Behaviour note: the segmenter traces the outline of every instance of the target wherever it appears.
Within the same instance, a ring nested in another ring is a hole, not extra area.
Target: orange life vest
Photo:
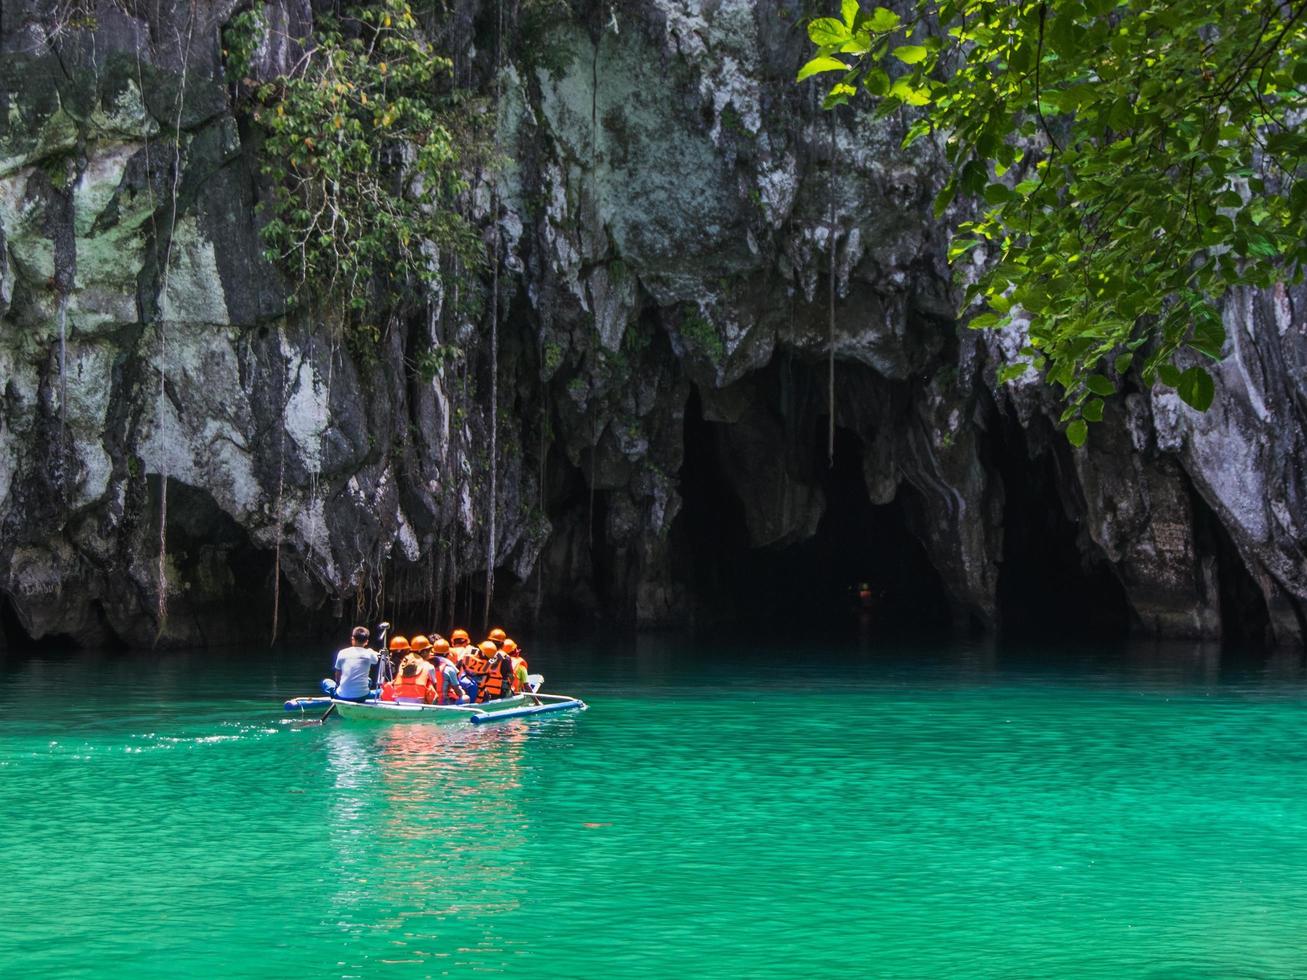
[[[400,676],[394,680],[394,695],[397,700],[409,700],[424,703],[431,703],[435,698],[436,693],[430,682],[430,676],[428,672],[420,670],[411,677]]]
[[[489,662],[482,657],[479,653],[467,653],[462,660],[462,667],[468,674],[472,675],[480,682],[480,678],[486,674],[489,670]]]
[[[497,657],[495,662],[488,665],[488,672],[483,680],[479,683],[478,696],[478,703],[499,698],[503,696],[505,689],[505,677],[500,669],[501,659]]]

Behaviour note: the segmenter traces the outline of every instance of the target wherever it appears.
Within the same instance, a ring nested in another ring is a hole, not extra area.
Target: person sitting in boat
[[[513,639],[507,638],[502,645],[501,652],[509,657],[512,671],[512,689],[514,693],[520,693],[528,687],[528,668],[526,659],[521,655],[521,651]]]
[[[409,640],[403,636],[398,635],[391,638],[389,644],[389,655],[391,663],[391,674],[396,671],[399,663],[407,653],[409,649]]]
[[[430,679],[434,684],[434,668],[430,661],[428,654],[432,644],[428,637],[421,634],[417,634],[409,640],[409,650],[418,657],[420,668],[431,675]]]
[[[443,639],[437,639],[427,652],[427,662],[433,666],[433,681],[436,692],[435,704],[455,703],[466,699],[459,681],[459,670],[448,657],[449,643]]]
[[[485,665],[484,672],[478,682],[477,702],[485,702],[503,697],[508,687],[506,683],[507,675],[504,669],[506,661],[492,640],[487,639],[480,644],[481,662]]]
[[[490,671],[490,658],[498,652],[491,641],[485,641],[477,647],[469,647],[462,657],[460,665],[464,675],[474,683],[476,691],[472,698],[479,701],[485,700],[484,692],[488,675]]]
[[[451,634],[450,639],[451,651],[457,660],[461,661],[474,649],[471,644],[469,635],[466,630],[460,628],[454,630]]]
[[[434,702],[436,691],[431,681],[431,672],[425,668],[423,658],[417,654],[410,652],[401,663],[398,674],[394,681],[394,694],[396,702],[405,703],[429,704]]]
[[[506,632],[501,628],[494,628],[488,632],[488,639],[495,644],[497,649],[501,647],[505,640],[508,638]]]
[[[369,632],[366,627],[356,626],[351,635],[351,645],[338,651],[334,665],[334,689],[333,696],[341,700],[360,702],[367,699],[371,692],[370,671],[379,661],[378,653],[368,648]]]

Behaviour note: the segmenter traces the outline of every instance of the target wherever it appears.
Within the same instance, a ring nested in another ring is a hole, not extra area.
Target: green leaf
[[[984,188],[983,195],[986,202],[992,205],[996,205],[1001,204],[1013,199],[1015,195],[1013,191],[1005,185],[1000,183],[991,183]]]
[[[1006,365],[1000,368],[997,374],[997,380],[999,384],[1006,384],[1025,374],[1029,370],[1030,365],[1023,362]]]
[[[863,84],[867,91],[874,96],[884,96],[889,93],[891,86],[890,78],[884,70],[877,68],[871,68],[864,77]]]
[[[1176,389],[1181,399],[1197,411],[1204,412],[1210,407],[1214,398],[1214,383],[1210,374],[1203,368],[1195,366],[1187,369],[1180,376]]]
[[[898,59],[906,64],[913,65],[922,62],[926,57],[928,52],[925,47],[918,45],[905,45],[893,49],[891,53]]]
[[[1082,419],[1076,419],[1067,426],[1066,433],[1067,439],[1073,446],[1078,448],[1083,446],[1087,439],[1088,428],[1086,422]]]
[[[900,15],[884,7],[878,7],[869,15],[861,15],[860,27],[864,27],[877,34],[885,33],[893,30],[898,27],[901,22]]]
[[[1110,396],[1116,393],[1116,386],[1108,379],[1102,375],[1096,374],[1088,376],[1085,380],[1085,384],[1088,389],[1096,395]]]
[[[1181,378],[1181,372],[1171,362],[1166,362],[1158,365],[1157,372],[1159,379],[1166,385],[1175,389],[1180,384]]]
[[[810,60],[799,70],[796,81],[802,81],[814,75],[831,71],[847,71],[850,66],[836,58],[825,56],[819,56]]]
[[[900,78],[893,83],[888,94],[912,106],[922,106],[930,103],[929,93],[922,89],[915,88],[906,78]]]
[[[841,5],[841,13],[844,23],[852,30],[854,26],[856,18],[859,12],[859,5],[858,0],[842,0]]]
[[[948,207],[952,202],[956,193],[956,183],[950,179],[936,196],[933,203],[933,214],[936,219],[940,218]]]
[[[830,91],[824,99],[822,105],[823,110],[829,110],[838,105],[847,104],[849,97],[856,94],[856,89],[852,86],[842,83],[837,83]]]
[[[1104,409],[1104,401],[1100,398],[1094,398],[1087,402],[1083,407],[1083,415],[1086,420],[1090,422],[1101,422],[1103,417]]]
[[[1123,374],[1129,369],[1134,357],[1133,353],[1128,352],[1117,356],[1114,362],[1114,370],[1119,374]]]
[[[991,313],[984,313],[972,318],[968,323],[968,327],[972,329],[984,329],[997,327],[1003,319],[999,314],[990,312]]]
[[[818,46],[840,45],[851,39],[851,32],[848,26],[836,18],[817,18],[808,24],[808,34],[811,41]]]

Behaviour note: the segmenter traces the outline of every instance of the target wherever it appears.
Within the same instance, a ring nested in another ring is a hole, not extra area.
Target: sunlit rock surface
[[[1307,294],[1290,289],[1231,299],[1216,404],[1203,416],[1134,381],[1079,451],[1056,433],[1057,400],[1029,379],[996,388],[995,370],[1020,348],[1019,336],[960,330],[944,250],[948,231],[929,217],[944,166],[929,144],[901,151],[901,122],[816,112],[811,89],[791,84],[804,52],[799,3],[657,2],[587,6],[509,24],[498,140],[509,161],[502,172],[496,608],[519,619],[537,611],[651,627],[692,621],[701,611],[685,568],[704,559],[675,531],[693,481],[683,468],[687,425],[704,427],[726,505],[741,528],[740,557],[800,546],[838,517],[825,456],[831,349],[841,453],[858,453],[867,506],[893,513],[928,561],[957,624],[993,630],[1022,609],[1025,579],[1084,593],[1087,614],[1112,590],[1137,630],[1158,635],[1301,641],[1306,598]],[[435,617],[479,607],[488,544],[488,327],[446,296],[386,326],[375,357],[361,359],[342,339],[336,310],[287,311],[283,283],[261,254],[257,202],[264,196],[250,120],[236,113],[219,52],[230,1],[132,7],[101,1],[87,17],[26,0],[0,12],[0,580],[9,632],[90,643],[181,644],[269,638],[280,569],[279,629],[310,634],[391,609]],[[268,79],[293,64],[313,17],[307,2],[264,4],[271,31],[255,56],[255,74]],[[450,19],[463,84],[490,90],[486,10],[462,2]],[[467,357],[419,373],[413,354],[443,343]],[[477,218],[490,221],[485,186],[469,196]],[[1035,548],[1046,526],[1069,550]],[[848,566],[875,543],[848,539]],[[837,292],[833,331],[826,306],[832,268]],[[166,548],[158,532],[166,498]]]

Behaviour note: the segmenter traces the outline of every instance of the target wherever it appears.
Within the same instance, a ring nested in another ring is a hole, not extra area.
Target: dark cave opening
[[[1001,635],[1006,639],[1026,640],[1067,637],[1069,631],[1080,637],[1099,639],[1124,639],[1131,626],[1132,615],[1125,590],[1105,560],[1096,562],[1087,556],[1095,546],[1081,539],[1085,532],[1068,515],[1058,488],[1075,482],[1059,476],[1059,467],[1071,465],[1059,456],[1061,434],[1051,433],[1046,446],[1031,454],[1025,433],[1014,418],[1004,416],[999,426],[993,463],[1004,486],[1003,547],[997,591]]]
[[[942,581],[909,527],[910,488],[903,486],[891,504],[872,505],[862,470],[863,446],[856,434],[839,426],[836,430],[835,465],[827,468],[825,419],[817,415],[802,439],[811,448],[803,461],[806,478],[821,489],[826,503],[813,535],[793,543],[756,547],[751,543],[743,504],[726,475],[721,439],[728,424],[706,420],[698,393],[692,394],[685,416],[685,453],[681,476],[682,507],[671,533],[677,576],[688,587],[697,632],[729,631],[731,636],[819,636],[834,639],[871,633],[919,636],[944,635],[950,627],[949,602]]]
[[[1203,559],[1215,561],[1218,590],[1218,606],[1221,623],[1222,644],[1227,647],[1261,650],[1274,644],[1274,634],[1266,598],[1250,574],[1229,533],[1206,501],[1195,491],[1190,494],[1194,517],[1196,546]]]

